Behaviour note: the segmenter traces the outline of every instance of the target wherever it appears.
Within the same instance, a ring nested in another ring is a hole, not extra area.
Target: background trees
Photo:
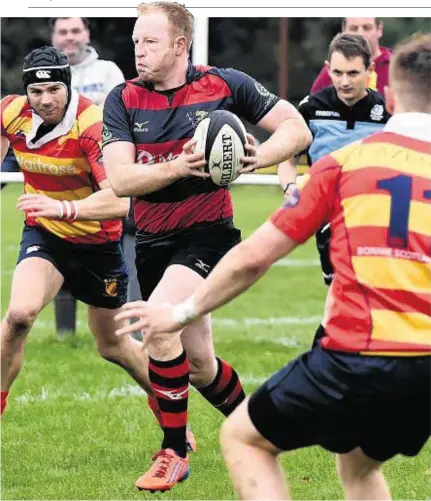
[[[217,66],[234,67],[251,74],[273,92],[278,93],[278,80],[280,47],[279,42],[280,18],[211,18],[209,29],[209,63]],[[329,41],[340,30],[341,18],[288,18],[288,98],[296,104],[306,95],[325,58]],[[2,94],[22,93],[21,72],[23,58],[29,50],[50,43],[50,36],[47,18],[1,18],[1,82]],[[126,78],[133,78],[135,74],[131,36],[135,18],[91,18],[92,43],[102,58],[114,60],[124,72]],[[416,31],[431,31],[431,19],[405,18],[385,18],[382,45],[391,47],[399,40]]]

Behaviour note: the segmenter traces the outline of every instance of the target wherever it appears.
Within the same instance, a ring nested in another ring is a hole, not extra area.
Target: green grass
[[[56,338],[53,326],[53,309],[50,304],[41,314],[29,338],[24,367],[11,392],[7,410],[2,422],[2,499],[233,499],[234,495],[219,448],[218,431],[223,418],[194,391],[190,392],[190,420],[198,441],[198,453],[191,456],[191,478],[165,495],[148,494],[134,490],[134,481],[149,465],[152,453],[159,448],[161,434],[143,398],[125,372],[99,358],[85,323],[85,306],[79,305],[80,330],[76,336],[60,340]],[[276,266],[247,293],[216,313],[214,335],[218,354],[232,363],[242,377],[248,393],[255,389],[261,381],[309,346],[317,323],[313,318],[321,315],[326,289],[322,283],[318,266]],[[342,495],[335,472],[333,455],[314,447],[284,455],[283,464],[295,499],[340,499]],[[395,499],[428,499],[430,491],[430,449],[429,444],[416,459],[394,458],[384,468]],[[15,209],[16,199],[21,191],[20,186],[8,186],[2,193],[2,261],[1,308],[4,315],[9,297],[10,283],[19,245],[22,219]],[[272,187],[236,187],[233,191],[237,224],[247,237],[281,202],[279,189]],[[310,319],[310,324],[271,325],[245,324],[242,319],[267,319],[272,317],[298,317]],[[311,242],[294,253],[291,259],[308,260],[318,259]],[[235,319],[236,325],[222,324],[221,319]]]

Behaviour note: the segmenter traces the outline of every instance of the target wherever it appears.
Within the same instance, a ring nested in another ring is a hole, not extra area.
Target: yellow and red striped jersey
[[[431,348],[431,142],[385,130],[321,158],[312,168],[309,179],[302,189],[299,202],[277,211],[271,218],[272,223],[296,242],[302,243],[318,230],[325,221],[331,223],[330,257],[335,270],[335,277],[331,289],[333,301],[327,314],[326,335],[322,340],[322,347],[339,351],[398,356],[430,354]]]
[[[99,108],[86,98],[73,93],[65,118],[50,132],[33,143],[32,139],[36,133],[38,116],[34,114],[25,96],[14,95],[8,96],[1,101],[1,135],[7,137],[12,147],[19,165],[24,175],[24,189],[26,193],[43,194],[57,200],[77,201],[86,198],[99,189],[99,183],[107,178],[102,161],[101,143],[102,137],[102,114]],[[75,243],[98,244],[118,240],[121,235],[121,220],[102,221],[85,221],[55,220],[44,218],[32,218],[26,215],[26,224],[33,226],[40,226],[59,237]]]

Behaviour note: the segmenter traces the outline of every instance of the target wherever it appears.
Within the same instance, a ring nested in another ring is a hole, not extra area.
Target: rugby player
[[[134,43],[138,78],[118,86],[107,97],[104,110],[104,161],[113,190],[119,196],[133,196],[136,227],[136,263],[142,298],[154,302],[166,301],[176,304],[191,294],[205,279],[222,256],[240,240],[240,231],[234,226],[232,202],[228,188],[217,186],[199,169],[204,166],[203,154],[194,154],[192,137],[198,122],[214,110],[223,109],[229,110],[272,133],[271,137],[257,147],[253,137],[249,135],[248,156],[242,159],[245,172],[271,165],[297,153],[309,144],[311,135],[300,114],[291,104],[278,98],[251,77],[237,70],[195,66],[189,64],[189,52],[193,34],[193,17],[185,7],[175,2],[162,2],[141,3],[132,38]],[[136,482],[137,488],[156,491],[169,489],[189,475],[189,464],[185,445],[189,380],[214,407],[227,416],[243,401],[245,395],[237,373],[227,362],[215,356],[209,314],[172,337],[157,336],[149,346],[149,373],[151,384],[161,411],[164,436],[161,449],[154,457],[153,466]]]
[[[129,200],[116,197],[109,185],[103,165],[101,148],[102,128],[102,112],[97,106],[71,89],[71,70],[66,56],[52,47],[44,47],[33,51],[24,59],[23,78],[25,95],[6,96],[1,103],[1,149],[3,158],[10,142],[24,176],[24,194],[19,198],[18,209],[26,215],[17,265],[13,275],[9,305],[1,327],[1,411],[5,409],[8,392],[22,367],[26,338],[40,311],[53,299],[64,283],[75,297],[88,305],[88,323],[102,357],[126,369],[142,388],[151,394],[147,371],[148,363],[146,352],[140,348],[140,343],[129,337],[120,340],[114,335],[115,325],[113,319],[120,306],[126,302],[127,270],[119,245],[121,233],[121,218],[128,212]]]

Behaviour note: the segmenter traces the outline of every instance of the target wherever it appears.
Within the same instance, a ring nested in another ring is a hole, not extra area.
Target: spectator
[[[124,81],[124,77],[121,71],[114,62],[99,59],[99,56],[95,49],[90,45],[90,26],[88,18],[52,18],[50,21],[52,45],[58,50],[64,53],[68,58],[71,66],[72,74],[72,87],[81,95],[88,98],[98,105],[103,105],[107,95],[111,89]]]
[[[357,18],[344,18],[342,22],[342,31],[347,33],[363,35],[368,41],[370,45],[372,58],[375,64],[375,69],[370,75],[368,83],[368,87],[383,94],[384,87],[388,85],[388,77],[389,63],[392,52],[390,49],[380,46],[379,41],[383,34],[383,21],[378,18],[365,17]],[[325,65],[314,82],[311,89],[311,93],[315,93],[324,88],[333,85],[326,65]]]

